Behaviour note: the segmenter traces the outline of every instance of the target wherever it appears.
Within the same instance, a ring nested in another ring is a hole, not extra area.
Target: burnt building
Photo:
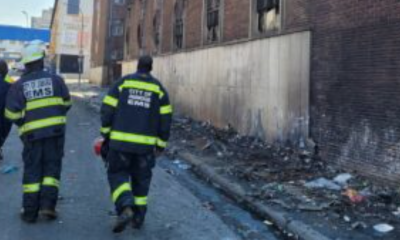
[[[243,134],[256,136],[270,142],[285,143],[290,142],[299,146],[305,146],[311,139],[317,143],[322,157],[349,171],[353,170],[384,180],[395,182],[400,180],[400,123],[399,119],[400,33],[400,2],[396,0],[349,0],[345,1],[331,0],[322,1],[316,0],[133,0],[127,2],[124,33],[122,73],[134,72],[136,59],[143,54],[155,55],[154,74],[162,80],[168,88],[177,111],[197,119],[210,121],[219,128],[230,124]]]
[[[91,81],[102,85],[109,84],[121,76],[121,63],[123,59],[125,28],[125,19],[127,4],[128,0],[94,0],[93,32],[93,39],[91,53],[92,51],[91,74]]]

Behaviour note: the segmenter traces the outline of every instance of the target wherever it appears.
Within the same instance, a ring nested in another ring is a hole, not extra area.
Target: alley
[[[21,184],[22,164],[20,154],[22,147],[15,130],[5,146],[6,165],[18,166],[19,171],[12,173],[0,175],[0,187],[2,191],[0,201],[0,216],[1,240],[29,240],[50,239],[54,240],[127,239],[161,239],[225,240],[242,239],[215,214],[211,211],[207,210],[197,198],[171,176],[159,168],[156,169],[150,204],[150,211],[145,228],[140,231],[129,230],[120,235],[112,235],[111,228],[114,218],[104,168],[100,160],[95,158],[92,152],[92,142],[98,134],[99,123],[97,115],[81,103],[75,102],[73,109],[69,116],[67,141],[65,151],[64,168],[59,209],[61,215],[59,220],[53,223],[40,222],[35,225],[26,225],[20,221],[19,216],[21,197]]]

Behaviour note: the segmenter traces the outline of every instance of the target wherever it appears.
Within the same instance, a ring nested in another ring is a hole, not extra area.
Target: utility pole
[[[29,15],[26,11],[22,11],[22,14],[24,14],[26,18],[26,27],[29,28],[30,28],[29,23]]]

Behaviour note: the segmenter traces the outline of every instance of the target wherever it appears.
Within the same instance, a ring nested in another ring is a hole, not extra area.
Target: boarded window
[[[206,19],[207,37],[207,41],[210,42],[216,42],[220,40],[220,20],[221,4],[221,0],[206,0]]]
[[[280,2],[282,0],[256,0],[257,2],[256,6],[257,16],[258,14],[257,23],[257,28],[259,33],[265,33],[269,31],[276,30],[280,28],[280,18],[281,14],[280,13],[281,9]]]
[[[174,21],[173,38],[174,48],[177,49],[181,49],[183,48],[184,34],[184,17],[185,5],[185,1],[183,0],[178,0],[175,4],[174,11],[174,17],[175,15]]]
[[[67,14],[74,15],[76,15],[80,13],[80,0],[68,0],[67,5]]]

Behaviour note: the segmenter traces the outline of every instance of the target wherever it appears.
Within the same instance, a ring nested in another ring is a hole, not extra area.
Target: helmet
[[[102,151],[102,147],[104,143],[104,139],[103,137],[100,137],[96,138],[93,145],[94,149],[94,152],[96,156],[101,156]]]
[[[34,40],[26,45],[23,51],[23,55],[22,62],[23,64],[27,64],[43,59],[45,56],[45,50],[43,46],[39,40]]]

